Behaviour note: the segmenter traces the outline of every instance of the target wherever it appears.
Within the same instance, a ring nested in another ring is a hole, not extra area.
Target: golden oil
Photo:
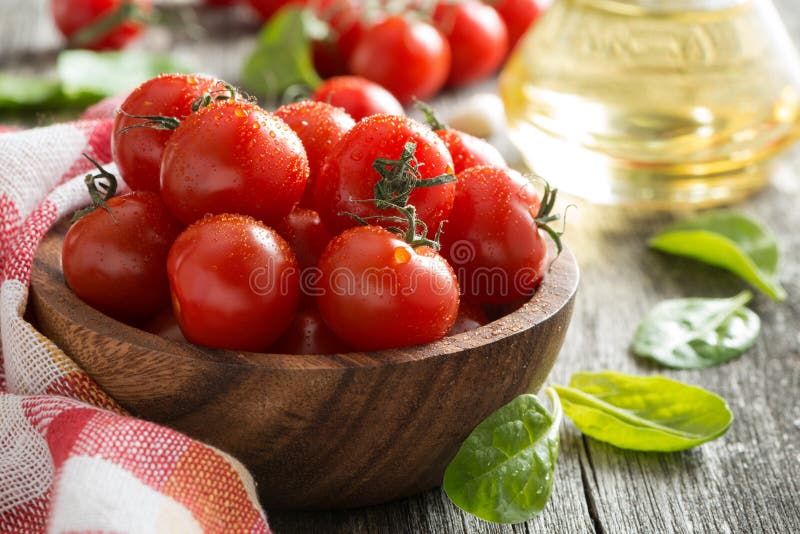
[[[770,0],[557,0],[513,54],[500,78],[500,92],[505,106],[511,138],[532,170],[568,191],[598,203],[639,205],[658,209],[726,203],[743,197],[762,187],[767,179],[764,161],[795,139],[800,131],[798,120],[800,76],[796,52]]]

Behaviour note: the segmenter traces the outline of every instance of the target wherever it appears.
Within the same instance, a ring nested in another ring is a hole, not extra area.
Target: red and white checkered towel
[[[99,162],[110,162],[110,119],[89,120],[12,133],[0,133],[0,332],[3,341],[0,356],[0,533],[46,532],[182,532],[269,532],[266,518],[258,503],[252,478],[240,463],[224,453],[164,427],[130,417],[54,344],[24,319],[32,259],[38,243],[54,222],[89,201],[82,178],[91,166],[81,155],[84,151]]]

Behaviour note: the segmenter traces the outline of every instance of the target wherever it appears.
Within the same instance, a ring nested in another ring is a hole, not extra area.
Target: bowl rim
[[[30,285],[32,299],[39,299],[71,325],[118,342],[125,343],[145,351],[161,353],[167,356],[209,361],[225,366],[266,368],[304,371],[380,367],[409,364],[429,359],[445,357],[468,350],[492,344],[502,339],[518,335],[548,321],[572,300],[577,290],[580,276],[578,265],[574,255],[567,247],[551,264],[543,279],[530,299],[518,309],[478,328],[424,344],[376,351],[301,355],[253,352],[211,348],[169,339],[113,319],[84,302],[67,286],[61,267],[61,250],[65,232],[60,222],[49,231],[36,250]],[[49,249],[57,245],[57,258],[51,258],[56,251]],[[39,306],[34,306],[37,315]],[[44,284],[45,279],[52,284]]]

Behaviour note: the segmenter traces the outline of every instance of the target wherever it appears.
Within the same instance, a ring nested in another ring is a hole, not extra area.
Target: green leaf
[[[52,79],[30,76],[11,75],[0,73],[0,110],[15,110],[39,107],[52,107],[52,104],[57,103],[63,99],[60,81]]]
[[[246,88],[251,92],[263,97],[276,99],[293,86],[316,87],[321,81],[313,66],[311,39],[323,36],[327,30],[324,23],[313,17],[309,10],[293,7],[288,7],[281,10],[268,21],[259,34],[255,48],[244,64],[243,81]]]
[[[648,243],[652,248],[668,253],[692,258],[731,271],[775,300],[781,301],[786,298],[786,293],[778,280],[777,272],[779,255],[775,238],[761,225],[750,217],[733,210],[716,210],[672,225],[652,238]]]
[[[745,306],[753,296],[748,290],[735,296],[727,299],[710,299],[694,298],[666,300],[655,306],[640,324],[634,335],[632,350],[638,356],[651,359],[667,367],[690,369],[705,368],[725,362],[739,356],[753,345],[760,330],[760,318]]]
[[[64,109],[72,109],[85,107],[105,97],[123,93],[132,89],[144,81],[164,72],[188,72],[185,68],[167,56],[139,51],[111,52],[95,52],[83,50],[65,50],[59,54],[57,65],[57,77],[43,77],[0,74],[0,112]]]
[[[643,377],[626,375],[610,371],[594,373],[584,372],[572,375],[570,387],[554,386],[562,399],[564,412],[571,418],[578,429],[588,436],[624,449],[668,452],[688,449],[719,437],[727,431],[733,417],[724,399],[699,387],[689,385],[659,376]]]
[[[59,56],[57,66],[58,75],[63,85],[63,91],[69,98],[88,97],[98,99],[123,93],[133,89],[143,82],[162,73],[181,72],[190,72],[186,67],[175,61],[170,56],[142,51],[96,52],[85,50],[65,50]]]
[[[522,395],[499,409],[478,425],[463,444],[445,472],[443,487],[450,500],[461,509],[484,520],[500,523],[514,523],[526,521],[543,510],[551,493],[559,448],[559,429],[562,417],[558,395],[551,389],[547,389],[554,407],[551,415],[535,395]]]

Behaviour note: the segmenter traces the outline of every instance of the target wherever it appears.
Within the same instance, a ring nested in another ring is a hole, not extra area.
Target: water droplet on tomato
[[[242,118],[247,117],[247,113],[242,109],[241,108],[237,108],[234,112],[236,116]]]
[[[404,264],[409,262],[411,258],[411,253],[404,247],[396,247],[393,254],[395,261],[399,264]]]

